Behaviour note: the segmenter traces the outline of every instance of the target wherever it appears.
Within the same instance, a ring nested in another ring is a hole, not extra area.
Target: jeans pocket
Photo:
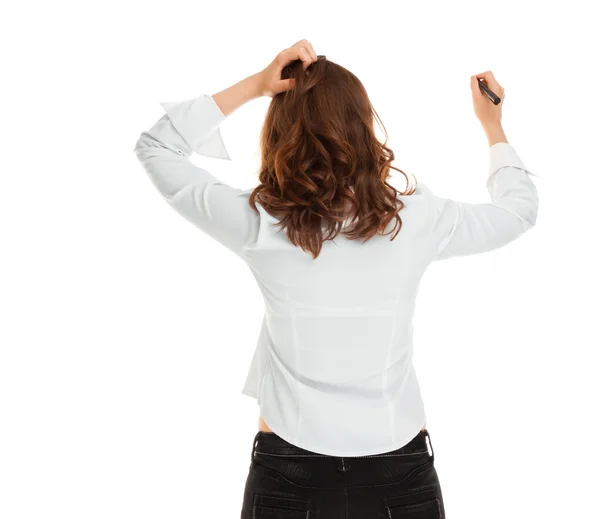
[[[304,500],[261,494],[255,494],[253,501],[253,519],[309,519],[314,518],[312,502],[308,500]]]
[[[390,519],[442,519],[442,508],[440,500],[438,496],[436,485],[430,485],[423,487],[417,488],[406,493],[387,497],[383,501],[384,507]]]

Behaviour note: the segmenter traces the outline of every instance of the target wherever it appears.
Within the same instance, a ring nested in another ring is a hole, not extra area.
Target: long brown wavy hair
[[[321,55],[304,72],[301,60],[294,61],[282,70],[282,79],[294,78],[294,88],[273,96],[260,135],[261,165],[258,175],[260,184],[250,194],[249,203],[256,210],[257,199],[267,212],[280,220],[277,225],[286,230],[289,240],[295,245],[312,254],[314,260],[319,255],[324,241],[335,238],[340,232],[349,239],[369,239],[379,233],[385,235],[397,230],[390,240],[394,239],[403,224],[398,212],[405,206],[397,195],[411,195],[416,189],[402,170],[391,165],[395,158],[393,151],[387,147],[388,134],[359,79],[348,70]],[[387,182],[392,168],[404,175],[408,183],[407,191],[400,192]],[[383,143],[376,138],[374,127],[375,118],[379,123],[386,137]],[[387,233],[383,232],[393,217],[397,220],[392,230]],[[347,218],[355,224],[342,228]]]

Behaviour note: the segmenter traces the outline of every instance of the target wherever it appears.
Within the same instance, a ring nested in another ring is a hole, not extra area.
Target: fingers
[[[278,58],[279,66],[282,68],[289,64],[291,62],[297,60],[301,60],[305,69],[309,66],[312,60],[306,49],[303,47],[293,46],[280,52]]]
[[[475,78],[484,80],[484,82],[489,88],[500,96],[505,91],[497,81],[492,72],[488,70],[488,71],[483,72],[475,75]]]
[[[484,95],[480,88],[479,87],[479,81],[477,77],[478,76],[471,76],[471,83],[470,83],[472,94],[474,99],[476,99]]]
[[[275,92],[273,93],[278,93],[290,90],[294,87],[294,79],[290,78],[289,79],[281,80],[277,83],[277,87]]]
[[[305,69],[312,64],[312,59],[309,53],[305,47],[300,47],[298,53],[299,59],[301,59],[303,63],[303,68]]]
[[[301,41],[308,52],[313,62],[317,61],[317,55],[311,43],[304,39],[305,40],[301,40]]]
[[[297,42],[289,48],[281,52],[279,56],[280,60],[279,64],[283,67],[292,61],[300,59],[303,64],[303,68],[305,69],[318,59],[316,54],[311,44],[305,39],[304,39]]]

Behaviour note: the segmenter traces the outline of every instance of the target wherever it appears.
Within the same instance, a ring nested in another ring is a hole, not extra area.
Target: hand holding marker
[[[501,107],[494,109],[485,106],[480,100],[480,96],[475,94],[476,90],[473,82],[476,78],[480,91],[485,93],[489,100],[497,107],[504,98],[504,89],[496,80],[491,71],[486,72],[472,77],[472,90],[474,98],[476,115],[480,120],[484,127],[501,125]],[[494,84],[501,97],[488,87],[488,83]],[[528,174],[541,178],[543,177],[528,170]]]

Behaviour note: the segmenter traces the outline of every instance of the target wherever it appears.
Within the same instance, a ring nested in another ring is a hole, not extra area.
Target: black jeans
[[[441,489],[434,463],[433,447],[427,430],[422,430],[406,445],[396,450],[381,454],[356,457],[339,457],[315,453],[293,445],[274,433],[259,431],[254,438],[249,471],[244,492],[241,519],[446,519]]]

